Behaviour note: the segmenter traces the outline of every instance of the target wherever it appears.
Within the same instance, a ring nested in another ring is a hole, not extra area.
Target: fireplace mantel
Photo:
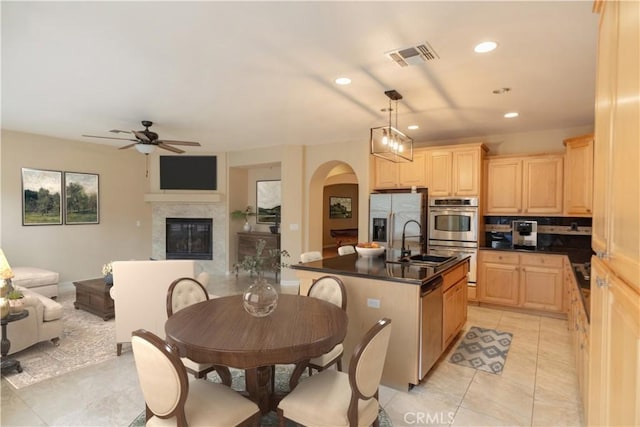
[[[219,193],[211,194],[179,193],[148,193],[144,195],[144,201],[147,202],[174,203],[218,203],[223,201],[223,195]]]

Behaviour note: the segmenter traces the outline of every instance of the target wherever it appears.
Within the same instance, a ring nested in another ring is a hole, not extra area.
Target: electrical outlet
[[[378,299],[367,298],[367,306],[371,308],[380,308],[380,300]]]

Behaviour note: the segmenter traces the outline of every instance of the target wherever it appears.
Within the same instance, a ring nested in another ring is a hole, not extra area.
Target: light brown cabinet
[[[399,172],[399,182],[401,187],[410,187],[414,186],[418,187],[422,187],[426,186],[425,152],[421,151],[414,151],[413,158],[413,162],[401,163],[398,164]]]
[[[484,251],[480,250],[478,256],[478,266],[479,272],[477,280],[478,301],[483,302],[509,306],[517,306],[519,302],[518,270],[519,258],[516,253]]]
[[[482,161],[486,148],[481,144],[474,144],[474,146],[466,146],[462,148],[445,148],[431,149],[426,151],[427,184],[430,196],[437,197],[457,196],[464,197],[471,196],[478,197],[480,193],[480,188]]]
[[[486,159],[485,167],[487,194],[486,214],[491,215],[516,214],[539,215],[562,214],[563,208],[563,155],[537,155],[536,156],[497,158]]]
[[[589,397],[588,406],[589,410],[588,421],[589,425],[640,425],[640,412],[638,408],[640,400],[640,295],[622,281],[598,258],[593,256],[591,278],[591,324],[590,335],[591,339],[589,371]]]
[[[409,188],[413,186],[420,187],[426,187],[425,155],[424,151],[414,151],[412,162],[395,163],[378,157],[374,157],[374,166],[375,172],[374,187],[379,189],[392,188]]]
[[[568,258],[566,258],[565,267],[565,279],[567,291],[568,317],[568,328],[571,335],[571,340],[575,358],[575,363],[578,379],[580,396],[582,403],[585,419],[588,411],[589,363],[589,323],[580,289],[577,283]]]
[[[590,134],[563,140],[566,147],[564,181],[565,192],[564,203],[564,213],[568,216],[592,216],[593,194],[593,160],[594,156],[593,147],[593,135]]]
[[[477,287],[478,291],[478,300],[482,303],[488,303],[554,313],[563,313],[565,306],[564,301],[565,297],[562,270],[563,263],[562,256],[556,255],[527,254],[504,251],[485,251],[481,250],[478,257],[479,271]]]
[[[445,350],[453,341],[459,332],[464,327],[467,317],[467,281],[468,263],[466,263],[443,275],[443,320],[442,343],[442,349]]]
[[[596,80],[592,248],[598,256],[592,257],[590,331],[588,425],[615,425],[636,426],[640,424],[640,194],[637,190],[640,174],[637,160],[640,156],[640,96],[640,80],[640,2],[597,1],[594,8],[600,15]]]

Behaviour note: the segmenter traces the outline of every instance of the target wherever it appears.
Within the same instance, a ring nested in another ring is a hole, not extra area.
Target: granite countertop
[[[399,250],[389,250],[377,257],[364,257],[354,254],[334,257],[306,263],[292,264],[290,268],[295,269],[313,271],[359,277],[364,277],[379,280],[399,282],[416,285],[425,284],[462,262],[467,260],[468,256],[464,255],[458,256],[453,261],[438,267],[429,267],[406,263],[397,263],[400,255]]]

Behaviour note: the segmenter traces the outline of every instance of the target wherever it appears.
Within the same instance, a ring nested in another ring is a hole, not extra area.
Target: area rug
[[[276,376],[275,387],[276,391],[285,392],[289,390],[288,383],[289,378],[293,369],[293,365],[278,365],[276,368]],[[244,371],[231,368],[232,382],[231,386],[234,390],[241,391],[245,391],[244,378]],[[278,426],[279,424],[277,415],[274,411],[262,417],[260,425],[262,427]],[[379,417],[380,427],[392,427],[392,422],[382,407],[379,407]],[[145,413],[143,410],[132,422],[128,427],[141,427],[145,425]],[[207,379],[214,382],[220,381],[217,375],[210,374]],[[301,377],[301,382],[308,376],[306,371]],[[287,426],[292,427],[296,425],[287,420]]]
[[[477,327],[471,327],[450,358],[449,362],[473,368],[495,374],[501,374],[503,369],[512,339],[512,333]]]
[[[104,321],[102,318],[82,310],[77,310],[72,306],[75,299],[75,293],[71,292],[60,295],[57,301],[63,305],[63,331],[58,346],[54,346],[50,341],[42,342],[14,354],[10,356],[20,361],[23,371],[21,374],[14,371],[1,374],[5,379],[18,389],[82,368],[100,363],[116,357],[115,334],[115,319]]]

